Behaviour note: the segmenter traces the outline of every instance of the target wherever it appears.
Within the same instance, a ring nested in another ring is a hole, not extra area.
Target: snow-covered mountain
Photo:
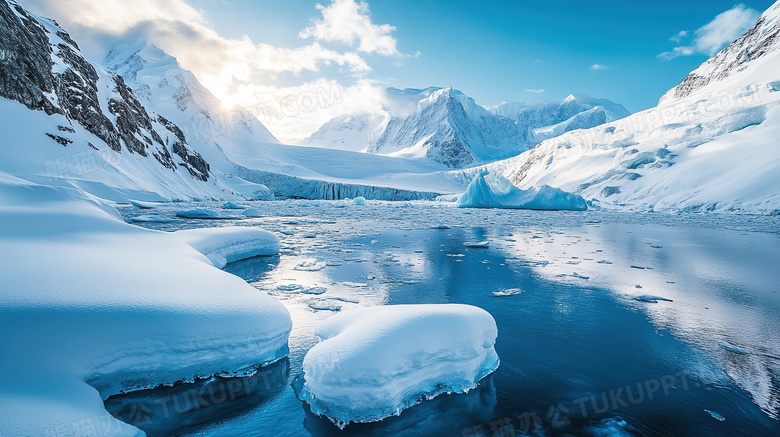
[[[688,75],[679,85],[669,91],[660,99],[660,103],[689,96],[699,90],[714,82],[720,82],[745,70],[756,64],[756,61],[768,55],[776,56],[777,47],[780,37],[780,3],[775,2],[761,17],[757,23],[742,36]]]
[[[334,118],[323,125],[313,134],[301,141],[299,145],[360,152],[365,151],[379,129],[385,123],[387,116],[383,114],[378,114],[366,112],[343,115]]]
[[[571,94],[562,102],[552,102],[542,101],[530,104],[515,102],[504,102],[498,105],[485,107],[487,110],[495,114],[510,118],[533,132],[533,140],[537,143],[573,130],[592,128],[608,122],[619,120],[631,114],[624,106],[606,99],[599,99],[581,94]]]
[[[176,59],[155,46],[141,41],[120,44],[111,50],[104,61],[104,68],[124,77],[125,81],[134,91],[142,103],[165,115],[182,127],[193,143],[222,143],[224,147],[244,144],[248,138],[261,143],[280,143],[254,115],[238,107],[228,108],[199,82],[193,73],[181,67]]]
[[[430,88],[425,90],[391,90],[396,94],[419,99],[414,112],[409,116],[391,114],[382,126],[382,132],[373,139],[368,148],[369,153],[416,158],[424,157],[451,167],[464,167],[468,165],[504,158],[515,155],[529,148],[527,132],[510,119],[494,115],[475,103],[473,99],[452,88],[436,89]]]
[[[753,28],[693,72],[660,100],[659,106],[595,128],[573,132],[545,141],[532,150],[514,158],[492,164],[491,169],[501,172],[520,188],[547,184],[597,200],[600,204],[655,210],[682,210],[743,211],[763,213],[780,213],[780,69],[780,1],[764,13]]]
[[[327,123],[301,143],[310,146],[360,151],[364,150],[370,153],[418,159],[424,158],[455,168],[476,165],[517,155],[544,140],[572,130],[588,128],[627,116],[629,112],[620,105],[605,99],[595,99],[581,95],[572,95],[562,103],[542,102],[531,104],[508,102],[486,108],[476,104],[474,100],[458,90],[432,87],[424,89],[386,89],[385,109],[378,113],[363,113],[337,117]]]
[[[201,85],[193,74],[180,66],[176,59],[156,47],[139,42],[118,45],[109,54],[104,62],[107,68],[126,77],[133,89],[138,89],[139,99],[149,108],[166,116],[181,126],[193,149],[198,151],[211,165],[212,171],[235,185],[245,180],[269,186],[278,196],[335,199],[360,196],[372,199],[403,200],[435,197],[437,193],[450,192],[459,188],[444,174],[437,174],[443,166],[425,162],[415,162],[405,159],[347,151],[279,144],[254,115],[240,108],[225,109],[217,98]],[[398,100],[398,108],[405,102]],[[376,121],[368,116],[369,123]]]
[[[230,197],[236,181],[221,178],[202,155],[192,147],[182,128],[162,114],[148,109],[136,96],[120,74],[111,73],[83,57],[76,42],[52,20],[32,15],[14,1],[0,0],[0,98],[0,121],[6,139],[0,149],[0,170],[34,181],[74,186],[102,197],[118,200],[131,198],[172,199]],[[267,195],[268,190],[259,185],[242,182],[243,192]]]

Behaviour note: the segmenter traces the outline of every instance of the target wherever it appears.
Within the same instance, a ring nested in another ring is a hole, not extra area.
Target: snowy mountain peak
[[[23,104],[31,111],[9,110],[2,119],[29,119],[22,123],[29,132],[18,133],[19,125],[11,124],[8,134],[19,133],[19,144],[25,144],[31,154],[39,152],[45,155],[53,150],[47,147],[55,143],[73,150],[82,147],[103,153],[107,156],[128,154],[139,156],[145,171],[159,172],[161,166],[169,178],[184,168],[188,174],[181,182],[188,185],[192,178],[205,183],[210,177],[210,166],[200,155],[190,149],[180,129],[168,120],[146,109],[127,85],[121,75],[111,74],[83,57],[76,43],[55,21],[34,16],[16,3],[0,0],[0,45],[5,55],[0,62],[0,97]],[[6,157],[3,163],[8,170],[19,171],[27,165],[16,158]],[[49,118],[39,118],[35,111],[43,111]],[[84,173],[83,165],[74,172]],[[9,152],[9,146],[0,152]],[[36,129],[40,137],[34,137]],[[1,102],[5,107],[10,102]]]
[[[220,143],[229,142],[233,143],[239,138],[266,143],[278,143],[277,139],[267,130],[257,118],[239,108],[231,110],[226,109],[220,100],[201,84],[192,72],[183,68],[175,58],[159,48],[141,40],[117,45],[111,50],[103,62],[106,68],[126,78],[128,84],[145,104],[179,124],[194,137]],[[234,113],[241,113],[240,122],[235,123]],[[227,129],[229,123],[235,124]]]
[[[511,120],[490,113],[460,91],[449,88],[428,88],[424,90],[388,90],[389,96],[401,96],[403,100],[417,99],[415,110],[411,112],[400,110],[388,112],[378,132],[370,138],[367,152],[409,158],[425,158],[452,167],[461,167],[478,162],[486,162],[515,155],[528,148],[527,132],[521,129]],[[398,103],[393,102],[388,106],[401,107]]]
[[[596,99],[580,94],[572,94],[563,102],[542,102],[531,104],[508,102],[492,107],[479,106],[471,97],[454,88],[429,87],[424,89],[387,89],[384,111],[376,114],[367,113],[336,117],[300,144],[321,147],[358,151],[409,158],[427,159],[452,167],[462,167],[517,155],[545,139],[571,130],[587,128],[625,117],[630,114],[623,106],[605,99]]]
[[[661,103],[673,99],[678,99],[686,97],[714,83],[723,81],[736,75],[751,75],[737,82],[758,83],[770,79],[777,80],[772,74],[772,65],[764,67],[767,54],[778,51],[780,47],[780,0],[765,11],[754,26],[738,39],[727,46],[688,75],[680,84],[673,88],[660,99]]]

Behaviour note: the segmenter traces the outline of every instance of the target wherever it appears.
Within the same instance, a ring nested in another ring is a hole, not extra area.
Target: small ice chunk
[[[140,209],[153,209],[159,206],[161,205],[157,203],[139,201],[133,200],[129,200],[130,204]]]
[[[444,224],[439,224],[441,225],[434,226],[430,229],[439,230],[444,230],[451,229],[450,227]]]
[[[323,287],[310,287],[302,290],[301,289],[301,293],[306,294],[319,295],[323,294],[327,292],[327,288]]]
[[[362,206],[366,205],[366,199],[363,197],[357,197],[353,199],[353,204],[355,205]]]
[[[726,420],[725,417],[720,414],[716,412],[711,410],[705,409],[704,411],[714,418],[719,421],[724,421]]]
[[[292,292],[293,291],[301,290],[304,288],[302,285],[296,284],[283,284],[277,286],[276,289],[280,291]]]
[[[488,248],[490,243],[489,241],[481,241],[479,242],[465,242],[464,245],[468,248]]]
[[[261,217],[260,211],[258,209],[254,208],[248,208],[243,211],[242,214],[247,217],[254,218]]]
[[[320,271],[326,267],[326,262],[322,261],[318,261],[317,259],[311,258],[298,264],[294,269],[300,271]]]
[[[223,203],[222,208],[227,209],[232,209],[237,210],[241,209],[242,210],[248,208],[244,205],[242,205],[231,202],[228,202],[224,204]]]
[[[474,388],[481,379],[497,369],[500,361],[494,349],[497,333],[495,321],[489,313],[474,306],[458,304],[400,305],[360,308],[342,312],[324,321],[314,332],[322,340],[306,354],[303,364],[304,383],[298,394],[299,398],[310,404],[312,413],[326,416],[342,428],[351,422],[373,422],[395,415],[423,400],[444,393],[461,393]]]
[[[176,220],[169,217],[153,215],[141,215],[131,218],[131,221],[139,223],[170,223]]]
[[[332,300],[322,299],[312,301],[308,304],[309,308],[310,308],[316,311],[329,311],[336,312],[341,311],[342,307],[341,305]]]
[[[191,210],[177,211],[176,215],[183,218],[194,219],[219,219],[224,218],[221,214],[215,211],[206,209],[195,209]]]
[[[497,297],[513,296],[521,294],[525,291],[524,290],[517,288],[511,288],[513,289],[508,289],[497,291],[492,292],[493,295]]]
[[[633,299],[640,302],[651,303],[657,303],[661,301],[673,302],[673,300],[657,296],[649,295],[641,295],[636,297]]]

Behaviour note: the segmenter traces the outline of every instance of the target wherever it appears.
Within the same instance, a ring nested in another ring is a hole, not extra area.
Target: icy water
[[[204,226],[258,226],[276,233],[282,240],[282,255],[230,263],[225,269],[284,302],[294,319],[289,358],[243,378],[218,378],[110,398],[105,404],[114,415],[145,430],[151,436],[373,436],[656,435],[780,435],[780,217],[461,210],[434,203],[371,203],[361,207],[348,202],[285,201],[251,203],[261,211],[262,218],[214,221],[176,219],[173,212],[198,206],[236,215],[241,211],[221,210],[218,204],[171,204],[152,210],[120,207],[127,221],[142,214],[174,219],[168,223],[142,223],[146,227],[167,231]],[[499,369],[468,394],[439,396],[376,424],[349,425],[344,431],[310,412],[294,393],[304,355],[317,341],[312,330],[331,314],[360,306],[411,303],[464,303],[482,307],[495,317],[499,332],[496,349],[502,361]],[[488,248],[469,248],[464,243],[489,241]]]

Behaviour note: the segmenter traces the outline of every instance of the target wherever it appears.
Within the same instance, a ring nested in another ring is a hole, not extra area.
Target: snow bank
[[[213,266],[221,269],[229,262],[260,256],[267,256],[279,254],[280,244],[278,237],[267,231],[255,228],[243,227],[226,227],[224,228],[211,228],[176,231],[175,235],[181,238],[209,259]]]
[[[394,415],[426,398],[430,398],[442,393],[468,391],[485,376],[497,369],[499,360],[494,348],[497,332],[495,321],[489,313],[477,307],[457,304],[436,305],[404,305],[363,308],[343,312],[328,319],[317,328],[316,334],[322,341],[311,349],[304,358],[303,369],[305,382],[299,396],[308,403],[315,414],[327,416],[342,427],[350,422],[372,422]]]
[[[285,357],[291,324],[289,313],[279,302],[239,278],[212,267],[228,260],[278,251],[278,240],[263,231],[234,228],[167,233],[147,230],[123,223],[114,209],[77,190],[33,184],[0,172],[0,303],[0,332],[10,333],[0,337],[0,430],[8,435],[138,435],[139,430],[117,422],[104,410],[101,399],[120,392],[220,373],[243,373]]]
[[[516,187],[500,174],[479,172],[469,185],[465,193],[457,200],[456,205],[461,208],[499,208],[545,210],[567,210],[582,211],[587,210],[587,202],[580,196],[545,185],[524,190]]]

